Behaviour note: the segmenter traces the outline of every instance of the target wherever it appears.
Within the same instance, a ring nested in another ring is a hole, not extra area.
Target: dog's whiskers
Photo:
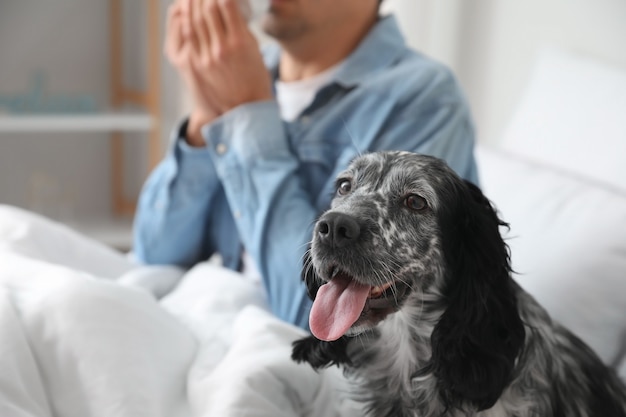
[[[302,262],[309,252],[313,241],[311,240],[309,240],[309,241],[305,243],[298,246],[298,249],[307,248],[300,257],[300,261]]]

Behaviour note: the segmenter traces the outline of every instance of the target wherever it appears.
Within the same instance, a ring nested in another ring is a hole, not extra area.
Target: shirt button
[[[305,125],[309,124],[311,121],[311,117],[309,116],[303,116],[300,118],[300,122]]]
[[[219,143],[216,147],[216,151],[219,155],[223,155],[225,154],[227,150],[227,146],[223,143]]]
[[[238,210],[233,213],[234,218],[237,219],[241,218],[241,212]]]

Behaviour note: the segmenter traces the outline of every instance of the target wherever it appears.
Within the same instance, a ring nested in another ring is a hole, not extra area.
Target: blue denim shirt
[[[467,105],[453,76],[447,68],[407,48],[394,18],[390,16],[381,19],[357,48],[346,60],[332,82],[318,92],[312,104],[293,122],[282,122],[276,101],[255,102],[237,107],[202,129],[207,146],[203,148],[190,148],[184,140],[185,124],[175,130],[171,149],[146,182],[140,196],[135,222],[135,254],[143,262],[153,264],[173,264],[189,267],[219,252],[226,267],[239,269],[243,247],[252,256],[261,273],[273,313],[287,321],[307,329],[310,304],[300,277],[303,255],[311,238],[314,221],[329,205],[334,192],[334,178],[358,154],[379,150],[406,150],[434,155],[444,159],[462,177],[477,183],[477,172],[473,155],[474,134]],[[266,64],[276,80],[279,50],[272,48],[265,53]]]

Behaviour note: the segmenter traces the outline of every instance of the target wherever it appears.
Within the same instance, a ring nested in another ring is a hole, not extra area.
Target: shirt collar
[[[348,56],[332,80],[346,88],[355,86],[367,79],[371,74],[379,71],[391,65],[405,51],[405,41],[396,20],[394,15],[381,17],[355,50]],[[265,47],[263,53],[265,62],[275,80],[278,76],[278,68],[280,49],[275,43]]]

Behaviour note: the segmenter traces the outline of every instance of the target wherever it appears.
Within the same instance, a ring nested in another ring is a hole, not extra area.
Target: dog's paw
[[[292,344],[292,350],[291,359],[298,363],[307,362],[308,354],[310,350],[310,344],[308,338],[305,338],[294,341]]]
[[[347,347],[348,339],[344,337],[332,342],[321,341],[313,336],[310,336],[293,342],[292,347],[292,352],[291,359],[299,363],[308,362],[315,370],[328,367],[332,365],[350,365],[351,362],[347,354]]]
[[[312,336],[310,336],[294,341],[292,344],[292,352],[291,357],[295,362],[300,363],[305,362],[310,363],[310,358],[315,357],[315,352],[318,348],[317,345],[320,341]]]

